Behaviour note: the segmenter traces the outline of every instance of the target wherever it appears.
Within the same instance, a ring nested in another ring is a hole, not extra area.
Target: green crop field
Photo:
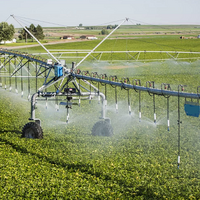
[[[137,59],[140,61],[146,61],[154,59],[160,60],[167,59],[171,59],[173,55],[175,59],[179,51],[178,59],[184,59],[188,61],[199,59],[199,54],[200,53],[196,54],[192,52],[200,52],[200,39],[185,39],[183,40],[179,39],[179,36],[157,36],[153,35],[151,36],[147,36],[139,37],[132,39],[126,37],[123,39],[110,39],[106,41],[95,50],[98,52],[105,51],[109,51],[109,53],[104,53],[102,54],[94,52],[92,55],[87,58],[87,61],[98,60],[105,60],[111,62],[116,60],[129,61],[133,61]],[[88,52],[94,48],[101,40],[96,40],[94,41],[85,41],[62,43],[54,45],[49,44],[45,46],[53,53],[57,53],[56,56],[59,56],[60,59],[65,59],[68,65],[71,65],[72,60],[77,63],[87,54],[82,51],[87,50]],[[18,50],[32,54],[40,52],[41,53],[45,53],[44,48],[36,46],[38,47],[31,47],[20,49]],[[163,51],[173,51],[170,56],[168,53],[160,53]],[[114,51],[127,51],[123,53],[117,53]],[[43,57],[50,58],[49,56],[43,54]],[[142,51],[138,57],[137,51]],[[156,53],[148,51],[157,51]],[[73,53],[69,52],[73,49]],[[131,53],[130,51],[136,51]],[[180,53],[182,52],[188,52],[186,53]],[[68,53],[63,53],[63,51]]]
[[[25,99],[27,91],[22,99],[18,93],[18,95],[3,89],[6,78],[2,78],[2,86],[0,90],[0,199],[200,199],[200,178],[199,171],[200,155],[199,118],[189,117],[184,113],[184,98],[180,99],[181,109],[181,158],[180,169],[177,169],[178,143],[178,114],[177,109],[178,101],[177,97],[169,97],[170,113],[170,131],[167,131],[167,99],[162,96],[156,96],[157,125],[153,124],[153,98],[147,93],[141,92],[142,104],[142,119],[139,123],[138,114],[138,92],[130,90],[132,115],[128,116],[128,104],[127,91],[118,87],[119,114],[115,113],[114,89],[109,85],[107,96],[108,101],[107,116],[111,118],[114,131],[114,135],[110,137],[91,136],[91,129],[100,116],[100,106],[94,99],[91,104],[87,101],[81,102],[81,107],[75,106],[70,111],[70,123],[66,126],[66,109],[61,106],[59,112],[55,111],[55,103],[49,101],[47,110],[44,102],[38,102],[35,116],[41,119],[44,136],[43,140],[21,138],[22,127],[27,123],[30,116],[30,103]],[[128,63],[92,62],[83,63],[83,69],[111,75],[117,75],[119,79],[126,77],[133,79],[140,79],[144,87],[147,81],[155,81],[155,87],[160,88],[162,83],[170,83],[172,90],[178,90],[178,84],[187,85],[186,92],[195,92],[200,83],[199,78],[200,62],[196,60],[191,62],[169,60],[161,62],[136,62]],[[182,40],[169,36],[157,37],[128,40],[107,40],[98,50],[157,50],[200,51],[199,40]],[[99,41],[91,41],[62,44],[48,45],[48,50],[59,49],[92,49]],[[43,52],[38,46],[22,50],[30,53]],[[33,89],[35,82],[31,81]],[[104,92],[103,85],[100,90]],[[14,89],[14,80],[12,84]]]
[[[132,39],[111,39],[106,41],[95,50],[98,51],[140,51],[138,50],[143,51],[147,50],[152,51],[164,51],[162,50],[169,51],[185,51],[200,52],[200,39],[188,39],[182,40],[178,38],[180,37],[170,36],[157,36],[159,37],[153,36],[148,37],[144,37]],[[88,49],[86,50],[91,50],[101,41],[97,40],[96,40],[91,41],[76,42],[68,43],[64,43],[53,45],[47,45],[48,49],[51,50],[51,49],[66,50],[72,49],[79,50]],[[27,51],[31,53],[38,52],[44,52],[44,50],[40,47],[33,47],[29,48],[20,49],[23,51]]]

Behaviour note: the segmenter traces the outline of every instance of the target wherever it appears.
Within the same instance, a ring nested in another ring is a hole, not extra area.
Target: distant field
[[[157,60],[167,59],[176,58],[176,52],[200,52],[200,39],[180,39],[180,36],[184,36],[187,38],[191,36],[197,36],[200,30],[200,26],[196,25],[161,25],[157,26],[153,25],[125,25],[127,26],[122,26],[107,40],[96,49],[96,51],[142,51],[138,58],[140,60],[159,59]],[[80,50],[87,50],[87,53],[94,48],[105,36],[99,35],[99,33],[103,27],[99,27],[94,30],[88,30],[76,29],[72,27],[64,28],[66,27],[60,27],[56,28],[50,27],[48,28],[44,28],[44,32],[47,36],[42,43],[51,51],[55,53],[65,51],[69,51],[73,50],[75,53],[61,54],[56,54],[61,59],[71,62],[73,61],[78,62],[87,54],[85,53],[81,53]],[[86,60],[96,59],[98,60],[101,56],[101,60],[133,60],[137,59],[136,53],[116,53],[118,54],[107,53],[102,55],[93,53],[93,57],[91,56]],[[38,46],[36,42],[28,42],[27,44],[20,41],[20,43],[12,44],[4,45],[0,45],[0,47],[6,48],[7,47],[12,48],[13,44],[15,47],[19,46],[18,50],[32,54],[33,53],[45,53],[45,51],[42,47]],[[58,36],[68,35],[72,35],[76,38],[78,38],[83,34],[85,35],[90,34],[98,36],[98,40],[82,40],[82,41],[75,39],[71,41],[69,40],[60,40]],[[179,58],[185,58],[189,60],[191,58],[195,58],[199,59],[199,55],[188,53],[179,55]],[[158,53],[150,53],[147,51],[174,51],[173,55]],[[51,42],[57,43],[52,45]],[[27,45],[29,45],[29,47],[24,48]],[[30,45],[35,45],[31,48]],[[21,49],[20,46],[24,46]],[[43,56],[47,58],[44,54]]]
[[[123,25],[111,36],[114,37],[122,37],[126,36],[133,37],[143,35],[177,35],[182,36],[180,35],[197,36],[200,32],[200,25]],[[46,34],[45,40],[50,41],[54,40],[58,40],[61,36],[66,35],[71,35],[75,37],[76,39],[80,37],[82,35],[94,35],[99,37],[97,38],[101,38],[104,36],[100,35],[100,33],[103,28],[106,28],[106,26],[94,26],[88,27],[91,29],[85,29],[88,28],[84,26],[81,28],[86,28],[84,29],[78,29],[75,27],[43,27],[45,36]],[[16,29],[16,33],[20,30],[22,29]],[[108,29],[109,33],[112,30]]]
[[[110,61],[115,60],[134,60],[138,58],[140,60],[159,59],[157,60],[168,59],[173,59],[170,55],[166,53],[158,53],[164,51],[171,51],[175,52],[171,55],[176,59],[176,52],[189,52],[186,54],[181,54],[177,56],[180,58],[184,58],[188,59],[191,58],[195,58],[199,59],[200,54],[194,54],[190,53],[191,52],[200,52],[200,39],[186,39],[182,40],[177,36],[158,36],[152,35],[150,36],[143,36],[132,39],[124,37],[124,39],[108,39],[95,50],[99,52],[104,51],[109,51],[109,53],[104,53],[101,55],[98,53],[94,53],[86,60],[93,60],[94,58],[104,60]],[[90,51],[101,41],[99,40],[94,40],[92,41],[86,41],[62,43],[51,45],[45,45],[49,50],[55,53],[57,52],[57,56],[61,59],[65,59],[68,63],[73,61],[78,62],[88,53],[82,53],[83,50]],[[32,47],[20,49],[19,50],[27,52],[31,54],[36,53],[45,53],[45,50],[39,46],[35,46],[37,47]],[[111,53],[114,51],[142,51],[138,57],[137,53]],[[147,51],[159,51],[156,53],[150,53]],[[63,55],[62,51],[69,52],[64,54]],[[68,53],[73,50],[75,53]],[[46,57],[45,54],[41,56]]]
[[[170,36],[147,36],[149,37],[144,37],[133,39],[116,39],[112,40],[112,39],[106,41],[95,50],[110,51],[118,51],[123,50],[121,51],[130,50],[135,50],[135,51],[139,50],[143,51],[144,50],[154,51],[156,50],[177,51],[196,51],[196,52],[200,51],[200,39],[194,39],[182,40],[178,38],[180,37]],[[100,41],[98,40],[94,40],[92,41],[86,41],[70,43],[61,43],[53,45],[48,45],[48,49],[91,49],[95,47]],[[27,48],[28,51],[33,52],[39,51],[44,52],[41,47],[30,47],[32,48]]]
[[[152,32],[156,31],[165,32],[173,32],[177,33],[186,31],[187,32],[193,32],[200,31],[200,25],[122,25],[118,30],[118,32],[122,33],[139,32]],[[44,28],[44,31],[47,32],[51,32],[53,31],[58,32],[85,33],[85,32],[90,33],[98,32],[99,33],[98,31],[102,30],[102,29],[107,27],[105,26],[101,26],[95,27],[94,25],[93,29],[94,28],[93,30],[89,29],[90,30],[77,29],[73,27],[50,27]],[[84,29],[84,26],[83,27]],[[117,35],[117,32],[116,33]]]

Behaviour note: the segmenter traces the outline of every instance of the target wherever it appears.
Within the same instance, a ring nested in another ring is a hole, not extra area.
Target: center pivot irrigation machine
[[[31,138],[43,138],[43,131],[42,131],[40,119],[36,118],[35,113],[37,101],[43,100],[46,101],[56,101],[57,111],[59,108],[59,104],[65,106],[67,110],[67,117],[66,121],[68,124],[69,118],[69,109],[71,109],[73,105],[80,105],[82,100],[90,100],[97,99],[98,103],[102,105],[102,110],[100,120],[92,127],[92,135],[99,136],[109,136],[113,135],[113,130],[110,119],[106,117],[107,96],[106,91],[107,84],[111,86],[115,89],[115,93],[116,113],[118,110],[117,88],[125,89],[128,93],[128,112],[131,116],[131,107],[129,95],[130,90],[136,91],[139,97],[139,122],[141,119],[141,92],[146,92],[153,97],[154,115],[154,123],[156,123],[156,118],[155,97],[159,95],[167,98],[167,121],[168,131],[170,126],[169,115],[169,97],[174,96],[178,97],[178,141],[179,145],[178,154],[178,167],[180,162],[180,98],[191,99],[190,101],[185,101],[184,109],[188,116],[199,117],[200,110],[199,105],[199,101],[200,95],[197,87],[197,93],[189,93],[183,92],[185,85],[178,85],[178,91],[172,91],[170,84],[162,83],[160,89],[156,88],[153,81],[147,81],[146,86],[142,86],[139,79],[130,80],[129,78],[125,77],[120,80],[115,76],[108,76],[105,74],[99,74],[96,72],[83,71],[78,68],[81,64],[89,56],[116,30],[126,21],[128,21],[127,18],[122,22],[79,62],[76,64],[74,61],[71,68],[68,68],[65,63],[59,60],[42,45],[13,15],[12,16],[45,50],[51,57],[54,61],[42,58],[36,55],[32,55],[12,50],[0,49],[0,87],[7,89],[7,85],[9,85],[9,90],[12,91],[12,80],[14,80],[16,93],[18,93],[19,81],[20,79],[21,95],[24,96],[24,79],[26,78],[28,85],[28,99],[31,100],[31,117],[28,119],[31,121],[24,126],[22,132],[22,137]],[[36,93],[31,94],[30,80],[35,78]],[[38,82],[43,79],[44,80],[43,85],[38,88]],[[105,93],[100,91],[100,86],[105,87]],[[52,90],[52,92],[47,92],[47,88]],[[136,53],[137,57],[140,53]],[[64,97],[66,101],[62,101]],[[69,86],[70,83],[72,87]]]

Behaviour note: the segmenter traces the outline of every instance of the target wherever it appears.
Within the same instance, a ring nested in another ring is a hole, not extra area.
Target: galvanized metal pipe
[[[101,83],[114,85],[123,88],[130,89],[134,89],[140,91],[148,92],[152,94],[159,95],[172,96],[176,96],[188,98],[199,99],[200,97],[200,95],[199,94],[191,93],[181,92],[168,90],[164,90],[155,88],[147,88],[149,87],[140,86],[129,84],[124,83],[120,82],[115,82],[113,81],[96,78],[94,77],[86,76],[79,74],[71,73],[71,76],[75,77],[75,78],[92,81],[99,82]]]

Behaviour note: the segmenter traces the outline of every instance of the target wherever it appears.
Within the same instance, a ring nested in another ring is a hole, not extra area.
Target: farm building
[[[82,39],[95,40],[97,39],[97,37],[93,35],[83,35],[79,37]]]
[[[16,41],[18,40],[14,39],[11,41],[1,41],[0,44],[7,44],[12,43],[16,43]]]
[[[60,37],[60,39],[70,39],[68,40],[74,39],[74,37],[69,35],[65,35],[67,36]]]

